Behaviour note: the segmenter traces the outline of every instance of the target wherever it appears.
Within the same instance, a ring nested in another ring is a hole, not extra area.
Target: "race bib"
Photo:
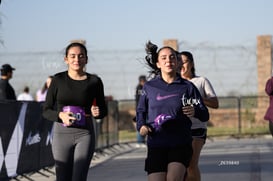
[[[84,126],[86,122],[85,119],[85,112],[83,108],[78,106],[64,106],[63,108],[63,112],[71,112],[73,117],[77,119],[75,120],[74,120],[72,125],[80,126]],[[66,126],[65,124],[64,126]]]

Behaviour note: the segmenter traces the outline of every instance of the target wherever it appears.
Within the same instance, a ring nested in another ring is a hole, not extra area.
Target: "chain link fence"
[[[252,96],[257,94],[257,74],[256,51],[256,42],[246,43],[239,45],[218,45],[208,42],[203,42],[195,44],[191,44],[186,41],[179,42],[179,51],[186,50],[192,52],[194,56],[197,75],[205,76],[210,80],[218,96]],[[97,74],[102,78],[105,88],[105,94],[113,97],[115,100],[130,99],[134,99],[135,89],[139,75],[147,75],[148,70],[144,61],[145,53],[144,49],[122,50],[88,50],[89,61],[86,68],[88,72]],[[35,94],[36,90],[42,87],[48,75],[52,75],[56,73],[67,69],[66,65],[63,60],[64,50],[50,52],[22,52],[0,53],[0,64],[9,63],[16,68],[13,79],[11,81],[17,93],[21,92],[25,85],[29,85],[31,94]]]
[[[219,97],[219,109],[213,109],[209,108],[210,118],[208,122],[208,137],[223,136],[243,137],[244,136],[254,136],[266,134],[270,134],[268,125],[268,121],[264,120],[264,115],[267,109],[269,102],[269,98],[261,96],[231,96],[227,97]],[[133,126],[132,120],[135,115],[135,104],[134,100],[123,100],[119,102],[119,131],[124,132],[125,136],[124,135],[121,141],[136,141],[135,130]],[[262,102],[261,106],[258,105]]]
[[[266,132],[267,124],[261,117],[265,110],[268,102],[267,98],[257,97],[257,81],[256,42],[246,42],[236,45],[221,45],[210,42],[191,43],[182,39],[179,43],[179,51],[187,50],[192,52],[194,56],[197,75],[203,76],[208,78],[212,84],[220,101],[220,108],[216,110],[210,109],[211,119],[209,123],[209,135],[238,135],[246,133],[252,134],[255,129],[261,126],[263,130],[258,133]],[[135,114],[134,109],[134,95],[139,75],[147,75],[148,69],[144,62],[145,53],[144,49],[124,50],[89,50],[88,54],[89,60],[86,68],[88,72],[99,75],[103,81],[106,96],[112,96],[114,100],[117,100],[117,106],[110,111],[119,111],[115,118],[118,123],[118,129],[134,131],[134,127],[132,123],[132,118]],[[67,69],[66,65],[63,60],[64,50],[49,52],[8,52],[0,54],[0,64],[9,63],[16,68],[11,83],[14,87],[17,94],[21,92],[25,85],[30,86],[30,92],[34,95],[37,90],[41,88],[48,76]],[[99,138],[101,146],[105,144],[105,135]],[[264,100],[265,104],[264,108],[258,105],[260,99]],[[102,123],[98,129],[105,129]],[[108,134],[109,138],[114,138]]]

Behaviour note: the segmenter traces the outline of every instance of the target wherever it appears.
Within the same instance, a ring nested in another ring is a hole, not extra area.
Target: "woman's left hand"
[[[182,106],[182,111],[186,116],[190,117],[194,117],[195,113],[195,110],[193,106],[184,106],[183,108]]]
[[[100,115],[100,111],[98,106],[91,106],[91,112],[93,117],[96,117]]]

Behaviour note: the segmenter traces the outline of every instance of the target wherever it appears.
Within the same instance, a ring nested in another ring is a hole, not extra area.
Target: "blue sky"
[[[94,50],[115,49],[142,49],[147,40],[151,40],[160,45],[164,39],[174,38],[180,41],[185,41],[194,43],[205,42],[213,42],[217,44],[227,45],[232,44],[246,44],[256,42],[256,35],[273,34],[273,0],[240,0],[232,1],[206,0],[194,0],[190,1],[182,0],[126,0],[101,0],[97,1],[87,0],[76,1],[68,0],[63,1],[51,0],[44,1],[32,0],[3,0],[0,8],[2,24],[0,30],[1,39],[4,40],[5,46],[0,48],[0,51],[10,52],[25,51],[57,51],[63,49],[71,39],[83,39],[87,40],[87,47]]]

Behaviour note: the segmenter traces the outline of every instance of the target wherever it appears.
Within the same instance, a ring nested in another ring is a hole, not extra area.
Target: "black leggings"
[[[52,146],[53,154],[55,161],[56,177],[56,181],[86,181],[89,168],[91,160],[92,159],[95,147],[95,135],[90,133],[91,132],[87,130],[83,130],[77,129],[80,130],[75,132],[69,133],[54,133],[53,138],[53,142]]]

